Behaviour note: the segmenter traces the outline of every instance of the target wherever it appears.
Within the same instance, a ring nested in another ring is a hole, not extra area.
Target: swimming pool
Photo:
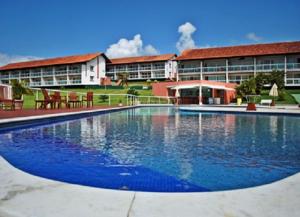
[[[300,171],[300,116],[270,115],[255,115],[239,114],[186,112],[177,110],[171,107],[147,107],[132,109],[57,122],[11,130],[5,129],[0,130],[0,154],[14,166],[29,173],[39,176],[71,183],[104,188],[143,191],[166,192],[190,192],[213,191],[236,189],[256,186],[272,182],[294,174]]]

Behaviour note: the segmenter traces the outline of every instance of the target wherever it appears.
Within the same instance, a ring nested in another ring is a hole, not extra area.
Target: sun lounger
[[[270,106],[271,106],[272,102],[272,100],[270,99],[262,99],[260,103],[261,105],[265,105],[266,104]]]

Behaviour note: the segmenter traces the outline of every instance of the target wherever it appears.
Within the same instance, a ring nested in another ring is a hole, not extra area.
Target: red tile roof
[[[187,50],[183,51],[181,55],[175,59],[177,60],[185,60],[206,59],[227,58],[234,57],[257,56],[268,55],[291,54],[296,53],[300,53],[300,40],[295,42],[287,42],[275,43],[265,44],[245,45],[225,47],[214,48],[192,49]]]
[[[171,59],[174,57],[176,57],[176,54],[165,54],[163,55],[147,56],[129,57],[121,58],[109,59],[111,60],[111,64],[115,65],[120,64],[138,63],[149,62],[153,62],[166,61]]]
[[[0,70],[8,70],[17,69],[30,68],[46,66],[57,65],[67,64],[80,63],[86,62],[91,60],[101,55],[104,56],[107,60],[107,57],[102,53],[99,52],[95,53],[80,55],[69,56],[61,57],[46,59],[30,61],[25,62],[11,63],[1,67],[0,66]]]

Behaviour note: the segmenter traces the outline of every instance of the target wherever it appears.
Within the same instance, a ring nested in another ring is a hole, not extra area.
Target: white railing
[[[256,70],[259,71],[265,71],[280,70],[284,70],[285,68],[285,64],[283,63],[276,63],[274,64],[257,64],[256,66]],[[228,72],[235,72],[240,71],[240,72],[244,71],[253,72],[255,67],[255,65],[229,65],[228,68]],[[203,67],[202,70],[204,73],[207,72],[226,72],[226,66],[215,66],[213,67]],[[201,67],[192,67],[190,68],[178,68],[178,72],[181,73],[200,73],[201,71]],[[287,70],[296,70],[300,69],[300,63],[288,63],[286,64]]]
[[[110,106],[115,105],[121,106],[146,105],[172,105],[176,103],[175,97],[157,96],[137,96],[129,94],[100,94],[94,93],[93,96],[94,105],[106,105]],[[47,90],[49,95],[53,94],[55,92],[60,92],[62,96],[68,96],[70,92],[75,92],[73,91],[61,90],[49,89],[45,89]],[[36,92],[35,93],[35,99],[39,99],[41,95],[41,88],[29,88]],[[86,96],[87,93],[81,92],[77,92],[75,93],[79,96],[79,100],[82,100],[82,96]]]
[[[279,63],[277,64],[259,64],[256,66],[256,70],[259,71],[265,71],[280,70],[284,70],[285,68],[285,64],[283,63]]]

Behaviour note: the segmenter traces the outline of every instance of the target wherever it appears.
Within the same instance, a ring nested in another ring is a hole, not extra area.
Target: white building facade
[[[113,80],[118,80],[118,74],[123,73],[128,73],[128,80],[157,80],[174,79],[176,73],[177,63],[175,60],[177,54],[166,54],[164,55],[150,56],[130,57],[126,58],[110,59],[111,63],[107,63],[107,68],[106,75]]]
[[[196,49],[184,51],[181,56],[176,59],[178,64],[178,80],[209,80],[234,83],[239,83],[252,77],[261,72],[272,73],[273,70],[284,71],[285,86],[300,86],[300,42],[287,42],[285,43],[277,43],[269,44],[251,45],[217,48]]]
[[[72,56],[40,60],[9,64],[0,68],[0,82],[3,84],[7,84],[14,79],[26,81],[27,84],[31,87],[40,87],[63,86],[88,85],[100,85],[101,78],[105,78],[106,64],[108,59],[104,54],[100,53],[94,53],[96,54],[91,54]]]

